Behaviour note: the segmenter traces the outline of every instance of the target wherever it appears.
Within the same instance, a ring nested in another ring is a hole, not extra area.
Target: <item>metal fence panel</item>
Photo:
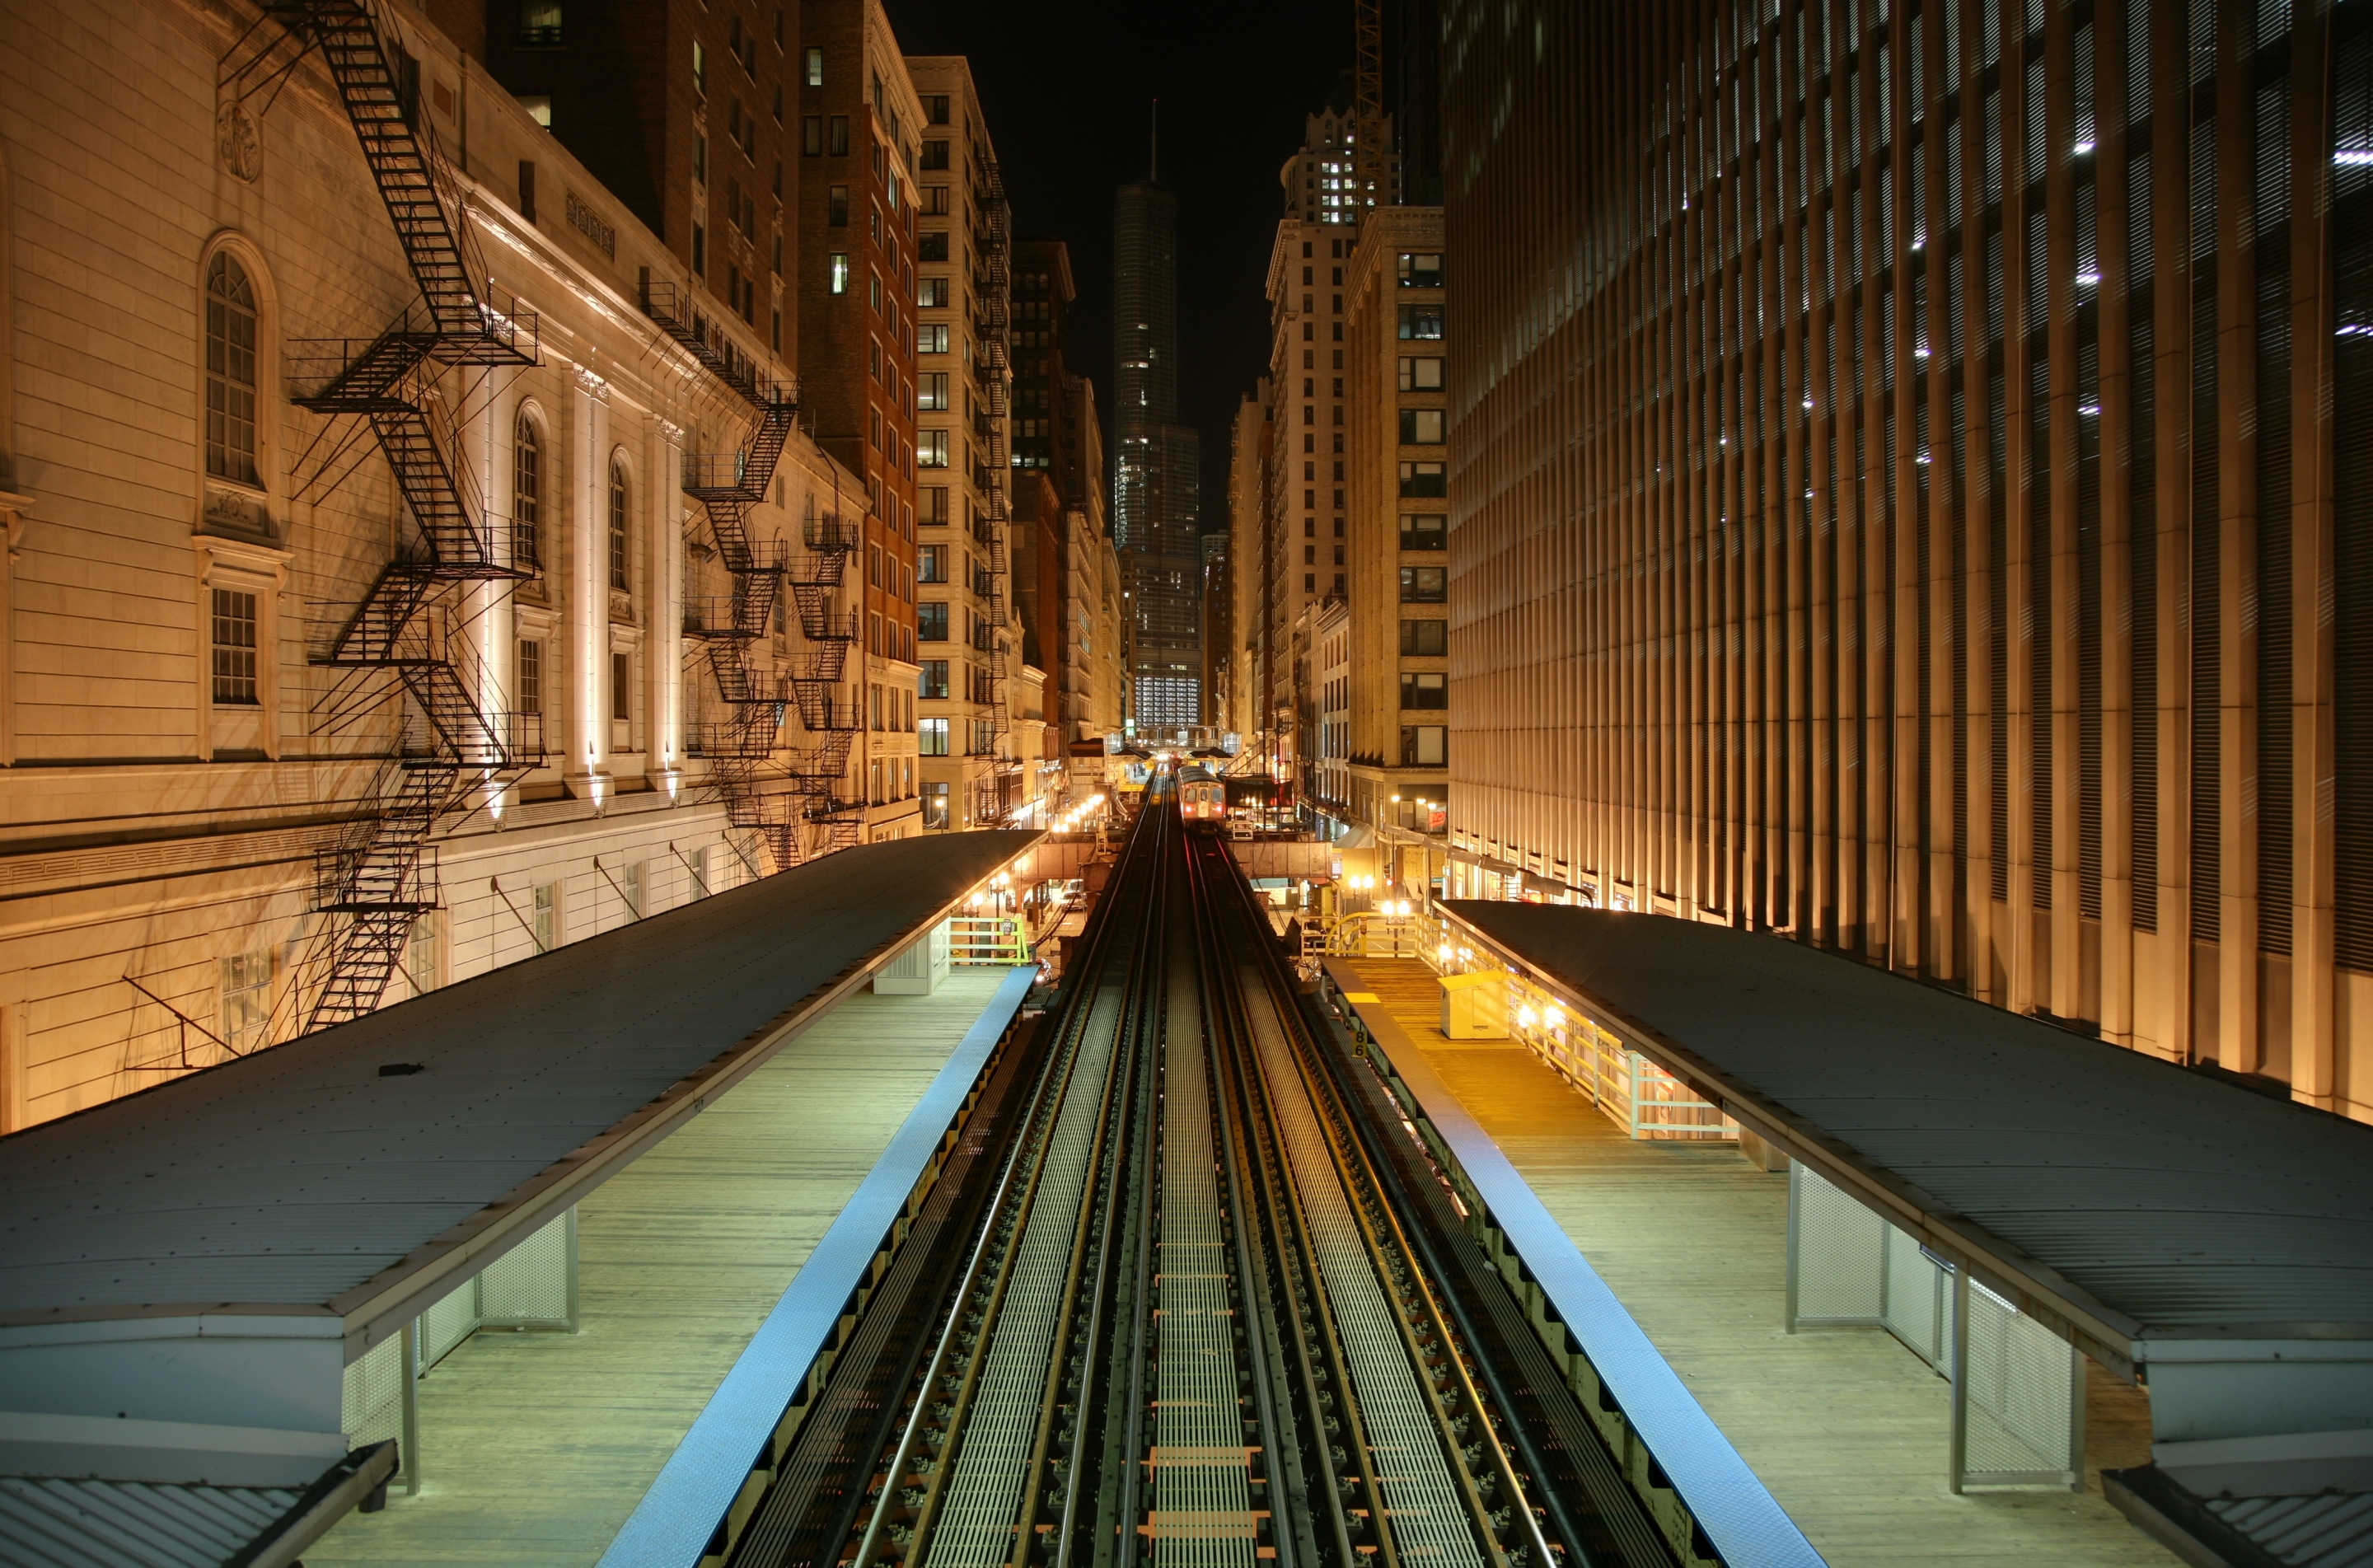
[[[479,1277],[479,1312],[481,1326],[574,1330],[577,1327],[577,1243],[576,1212],[573,1207],[485,1269]]]

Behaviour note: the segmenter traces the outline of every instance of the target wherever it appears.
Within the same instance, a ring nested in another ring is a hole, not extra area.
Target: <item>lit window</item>
[[[256,449],[258,314],[252,285],[240,263],[227,253],[217,252],[210,263],[206,283],[206,391],[205,432],[206,467],[209,474],[244,484],[257,485]]]
[[[918,754],[926,756],[944,756],[949,755],[949,719],[926,717],[918,720]]]
[[[809,87],[821,87],[824,82],[824,52],[821,48],[812,47],[805,50],[805,85]]]
[[[1445,439],[1444,432],[1445,411],[1438,408],[1419,408],[1399,410],[1399,440],[1405,444],[1443,444]]]
[[[628,509],[628,491],[624,463],[614,462],[611,469],[608,499],[608,552],[609,587],[623,591],[629,589]]]
[[[849,275],[849,256],[844,252],[831,252],[828,258],[829,292],[834,295],[844,295],[848,292]]]
[[[513,563],[519,568],[531,572],[540,568],[541,447],[539,431],[533,421],[522,415],[515,426],[512,540]]]
[[[211,593],[212,700],[217,705],[251,706],[258,704],[257,620],[257,597],[254,593],[216,588]]]
[[[223,1041],[234,1055],[246,1055],[268,1043],[271,1009],[272,954],[268,949],[220,959],[221,1031]]]
[[[1442,390],[1444,385],[1444,359],[1437,357],[1403,357],[1399,361],[1399,390],[1404,392]]]
[[[522,0],[520,9],[520,45],[529,47],[553,47],[562,43],[563,6],[556,0]]]
[[[521,714],[537,715],[542,713],[542,642],[532,639],[522,639],[518,643],[517,697],[518,709]]]

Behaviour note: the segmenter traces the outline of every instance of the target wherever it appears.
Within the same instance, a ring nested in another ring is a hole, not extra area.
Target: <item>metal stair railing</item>
[[[1011,217],[999,164],[992,156],[981,158],[987,197],[982,211],[988,284],[982,294],[986,314],[982,337],[988,375],[989,413],[988,479],[990,587],[989,709],[991,771],[980,789],[987,799],[976,801],[973,820],[1004,823],[1014,812],[1019,764],[1011,755],[1008,691],[1009,516],[1007,496],[1010,474],[1007,438],[1010,372]]]
[[[542,761],[541,725],[481,707],[473,661],[455,658],[448,598],[467,584],[517,579],[469,497],[472,487],[435,392],[438,380],[454,367],[528,366],[541,361],[535,318],[489,307],[472,281],[481,275],[460,193],[416,99],[416,65],[392,41],[371,0],[264,0],[263,11],[306,51],[319,51],[392,223],[422,304],[373,339],[292,345],[291,384],[310,386],[294,401],[330,418],[352,415],[368,423],[411,522],[411,532],[317,662],[351,671],[391,670],[406,699],[395,747],[345,840],[316,861],[315,907],[344,919],[326,932],[311,964],[322,977],[305,1017],[308,1029],[348,1020],[378,1006],[416,919],[438,901],[431,837],[439,816],[469,788],[512,778]]]

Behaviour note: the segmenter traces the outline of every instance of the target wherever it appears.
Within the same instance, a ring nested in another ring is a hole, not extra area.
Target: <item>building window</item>
[[[820,157],[824,150],[824,117],[812,115],[803,117],[801,127],[801,140],[802,155],[806,157]]]
[[[234,1055],[247,1055],[268,1043],[271,1010],[272,954],[267,949],[222,958],[219,962],[220,1021],[223,1041]]]
[[[918,639],[923,641],[946,641],[949,638],[949,605],[944,603],[926,603],[918,605]]]
[[[949,755],[950,737],[949,732],[950,720],[945,718],[926,717],[918,721],[918,754],[926,756],[944,756]]]
[[[843,115],[833,115],[827,121],[827,153],[834,157],[846,157],[848,150],[848,118]]]
[[[406,979],[414,995],[424,994],[436,989],[441,983],[441,943],[437,913],[430,911],[421,915],[414,921],[403,962]]]
[[[831,252],[828,257],[828,285],[830,293],[836,296],[845,295],[848,291],[849,275],[849,256],[844,252]]]
[[[948,95],[924,95],[922,100],[927,124],[944,125],[950,123],[950,99]]]
[[[257,485],[257,365],[259,318],[253,287],[245,269],[228,252],[216,252],[209,265],[206,282],[205,333],[206,376],[205,443],[207,474],[246,485]]]
[[[950,328],[947,323],[928,323],[918,328],[918,353],[930,354],[943,354],[949,352]]]
[[[919,376],[918,383],[918,408],[924,411],[947,411],[950,406],[949,376],[947,372],[925,372]]]
[[[251,592],[216,588],[211,591],[212,699],[216,705],[254,706],[258,704],[257,595]]]
[[[1404,304],[1398,307],[1398,337],[1403,340],[1439,340],[1444,336],[1443,326],[1444,310],[1439,303]]]
[[[917,301],[918,307],[924,309],[945,309],[948,303],[948,279],[943,276],[926,276],[918,280]]]
[[[1445,411],[1438,408],[1411,408],[1399,410],[1399,439],[1404,444],[1444,444],[1445,438],[1444,431]]]
[[[847,228],[848,217],[848,189],[846,185],[835,184],[827,187],[827,222],[829,227]]]
[[[951,519],[949,490],[947,486],[927,486],[918,491],[920,509],[918,521],[923,525],[946,526]]]
[[[563,7],[558,0],[522,0],[520,9],[519,43],[521,47],[558,47],[563,41]]]
[[[541,715],[543,711],[543,673],[542,665],[543,645],[539,639],[520,639],[517,648],[516,699],[518,709],[521,714]]]
[[[1446,569],[1441,568],[1404,567],[1399,569],[1401,603],[1446,603]]]
[[[1405,619],[1400,622],[1399,653],[1405,657],[1441,657],[1446,655],[1446,622],[1436,619]]]
[[[692,76],[696,92],[706,96],[706,49],[701,41],[695,39],[692,42]]]
[[[924,141],[921,146],[920,169],[924,170],[945,170],[949,169],[949,142],[943,139]]]
[[[1404,462],[1398,464],[1400,497],[1413,498],[1446,497],[1446,477],[1444,464],[1439,462]]]
[[[694,224],[691,230],[692,270],[696,275],[705,277],[706,268],[705,228],[698,224]]]
[[[687,869],[692,885],[692,896],[696,899],[704,898],[709,895],[711,887],[708,872],[708,847],[703,846],[693,850],[688,858]]]
[[[1444,389],[1445,359],[1439,357],[1402,357],[1399,360],[1398,389],[1403,392],[1437,391]]]
[[[558,943],[560,929],[559,919],[559,888],[557,883],[546,883],[533,886],[531,932],[535,953],[541,954],[553,951]]]
[[[812,47],[804,52],[804,82],[807,87],[821,87],[824,83],[824,52],[821,48]]]
[[[611,467],[608,497],[608,532],[607,535],[609,587],[624,592],[629,589],[628,497],[627,479],[623,462],[614,460]]]
[[[949,188],[945,186],[931,186],[923,188],[921,212],[925,216],[946,216],[950,213],[949,199]]]
[[[540,569],[541,459],[540,432],[532,418],[522,414],[516,422],[514,450],[514,485],[512,501],[512,549],[514,565],[531,572]]]
[[[1402,726],[1401,731],[1401,766],[1446,766],[1446,726]]]
[[[1440,514],[1405,514],[1399,518],[1399,548],[1406,551],[1441,551],[1446,549],[1446,517]]]
[[[918,433],[918,462],[920,467],[942,469],[950,466],[949,431],[943,430],[925,430]]]
[[[632,674],[630,655],[625,652],[614,652],[611,656],[611,718],[617,722],[631,720]]]
[[[918,237],[917,255],[918,260],[925,262],[945,262],[950,258],[949,239],[946,231],[925,232]]]
[[[945,782],[926,782],[921,787],[921,825],[925,828],[946,828],[949,825],[950,802],[950,786]]]
[[[1438,287],[1443,285],[1442,256],[1438,253],[1400,253],[1397,258],[1397,273],[1399,286],[1405,287]]]
[[[945,660],[926,660],[920,664],[918,684],[918,696],[926,699],[946,699],[949,695],[949,661]]]
[[[1446,673],[1403,673],[1400,678],[1400,706],[1406,709],[1442,709],[1447,708]]]
[[[944,544],[919,545],[917,554],[917,580],[925,583],[942,583],[948,581],[948,546]]]

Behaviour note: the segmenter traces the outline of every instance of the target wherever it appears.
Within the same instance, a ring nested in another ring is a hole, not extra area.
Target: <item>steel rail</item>
[[[1271,1450],[1270,1500],[1275,1509],[1289,1491],[1306,1504],[1311,1490],[1299,1433],[1293,1430],[1292,1406],[1275,1396],[1271,1377],[1283,1374],[1281,1343],[1275,1320],[1279,1309],[1290,1309],[1294,1318],[1295,1356],[1304,1387],[1316,1389],[1299,1305],[1285,1293],[1303,1293],[1292,1281],[1272,1284],[1268,1247],[1255,1248],[1251,1234],[1259,1223],[1248,1170],[1252,1158],[1242,1119],[1226,1116],[1224,1090],[1230,1082],[1228,1032],[1237,1028],[1240,1001],[1220,978],[1222,972],[1210,925],[1198,921],[1198,979],[1206,998],[1204,1047],[1210,1059],[1213,1118],[1218,1127],[1243,1298],[1256,1305],[1257,1340],[1246,1333],[1263,1428]],[[1338,1482],[1328,1453],[1324,1412],[1313,1403],[1310,1438],[1323,1465],[1327,1517],[1338,1563],[1357,1562]],[[1297,1515],[1290,1527],[1280,1521],[1272,1530],[1282,1568],[1290,1568],[1289,1544],[1298,1536],[1315,1562],[1318,1545],[1305,1517]],[[1188,857],[1189,882],[1200,902],[1208,898],[1199,867]]]
[[[1514,1517],[1523,1523],[1535,1562],[1545,1566],[1554,1562],[1522,1480],[1490,1417],[1495,1406],[1483,1400],[1451,1330],[1451,1324],[1382,1190],[1345,1106],[1337,1099],[1331,1079],[1311,1058],[1313,1046],[1281,978],[1260,962],[1269,952],[1256,946],[1253,966],[1262,972],[1283,1045],[1318,1122],[1334,1129],[1323,1141],[1342,1182],[1363,1240],[1381,1279],[1407,1273],[1403,1292],[1414,1292],[1420,1316],[1430,1322],[1484,1444]],[[1450,1466],[1479,1520],[1492,1517],[1466,1458],[1455,1418],[1433,1378],[1420,1379],[1448,1454],[1455,1457]],[[1423,1366],[1429,1357],[1407,1309],[1389,1313],[1413,1362]],[[1506,1568],[1507,1553],[1495,1530],[1480,1531],[1495,1568]],[[1235,913],[1240,920],[1247,914],[1239,902]]]
[[[988,1208],[964,1279],[953,1295],[929,1365],[913,1394],[913,1405],[890,1464],[882,1475],[880,1495],[850,1562],[861,1568],[873,1568],[933,1410],[933,1394],[944,1377],[966,1323],[965,1306],[980,1291],[983,1270],[993,1265],[996,1271],[957,1394],[966,1404],[991,1337],[988,1331],[1031,1202],[1055,1117],[1104,977],[1114,931],[1124,907],[1116,897],[1102,909],[1074,975],[1099,982],[1070,992],[1038,1090]],[[918,1515],[918,1526],[926,1526],[950,1467],[935,1457]],[[919,1527],[899,1545],[902,1562],[927,1538]],[[944,1430],[953,1439],[964,1407],[957,1406]],[[828,1562],[820,1556],[818,1568],[829,1568],[840,1559],[835,1554]],[[1125,879],[1115,876],[1116,895]]]
[[[1386,1568],[1402,1568],[1399,1545],[1374,1463],[1374,1450],[1338,1327],[1329,1287],[1317,1263],[1318,1250],[1282,1139],[1268,1084],[1253,1055],[1251,1027],[1233,965],[1222,954],[1215,955],[1236,1026],[1230,1041],[1229,1059],[1250,1145],[1257,1138],[1265,1154],[1259,1165],[1261,1191],[1271,1217],[1271,1229],[1299,1275],[1298,1299],[1292,1303],[1297,1331],[1305,1341],[1315,1337],[1337,1410],[1346,1426],[1345,1456],[1356,1465],[1370,1532]],[[1321,1387],[1317,1365],[1304,1354],[1305,1392],[1317,1434],[1328,1433],[1327,1390]],[[1357,1562],[1356,1547],[1347,1545],[1345,1562]],[[1339,1493],[1330,1488],[1340,1515]]]

